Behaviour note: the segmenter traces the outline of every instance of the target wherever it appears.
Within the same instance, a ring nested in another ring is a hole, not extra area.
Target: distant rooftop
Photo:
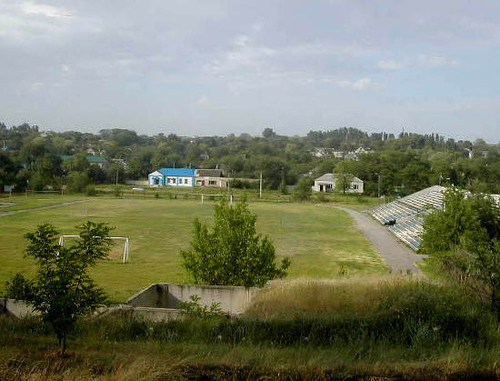
[[[201,177],[223,177],[223,170],[219,169],[198,169],[197,171],[197,175]]]

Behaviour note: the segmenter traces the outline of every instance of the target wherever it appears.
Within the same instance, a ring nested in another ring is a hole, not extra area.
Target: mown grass
[[[65,202],[86,199],[85,195],[74,195],[76,194],[65,195],[50,193],[31,193],[27,196],[20,194],[15,194],[10,197],[6,195],[0,198],[0,213],[19,210],[28,209],[59,204]]]
[[[358,279],[314,282],[296,281],[274,284],[259,297],[246,315],[238,319],[220,318],[188,319],[163,323],[152,323],[118,316],[82,322],[78,327],[70,344],[68,357],[62,358],[55,353],[55,339],[49,336],[49,330],[35,320],[16,321],[0,318],[0,377],[27,379],[84,379],[92,377],[99,379],[247,379],[370,379],[377,377],[397,379],[497,379],[500,375],[500,336],[498,322],[479,302],[466,296],[453,286],[409,278],[372,278],[368,282]]]
[[[77,234],[75,226],[87,220],[106,222],[115,227],[113,235],[130,237],[131,243],[131,262],[124,265],[118,259],[119,253],[115,252],[115,260],[109,260],[98,265],[92,274],[97,283],[104,288],[113,301],[122,301],[154,282],[190,282],[180,263],[180,250],[188,247],[191,240],[192,224],[195,217],[210,223],[213,213],[213,203],[181,199],[153,198],[124,199],[112,198],[95,198],[89,202],[52,209],[31,211],[0,218],[0,285],[10,279],[17,272],[28,274],[34,271],[34,264],[23,255],[26,244],[23,235],[42,223],[52,223],[64,234]],[[335,278],[342,274],[369,274],[386,273],[387,269],[367,239],[354,228],[352,220],[347,214],[326,204],[298,204],[263,202],[254,202],[249,206],[258,215],[257,228],[261,233],[269,235],[275,244],[278,257],[289,256],[292,262],[289,277]]]

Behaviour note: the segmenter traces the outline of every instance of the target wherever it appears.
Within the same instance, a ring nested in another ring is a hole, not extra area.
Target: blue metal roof
[[[188,168],[162,168],[157,171],[159,172],[165,176],[175,176],[190,177],[194,177],[195,175],[196,169]]]

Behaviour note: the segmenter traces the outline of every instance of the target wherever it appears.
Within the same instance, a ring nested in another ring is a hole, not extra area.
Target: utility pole
[[[259,197],[261,200],[262,196],[262,170],[260,173],[260,177],[259,192]]]
[[[378,175],[378,198],[380,198],[381,180],[381,177],[379,173]]]

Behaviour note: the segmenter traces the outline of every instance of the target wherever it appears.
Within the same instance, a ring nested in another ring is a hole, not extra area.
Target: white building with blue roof
[[[148,184],[151,186],[164,186],[187,187],[195,187],[195,181],[196,169],[186,168],[161,168],[152,173],[148,175]]]

